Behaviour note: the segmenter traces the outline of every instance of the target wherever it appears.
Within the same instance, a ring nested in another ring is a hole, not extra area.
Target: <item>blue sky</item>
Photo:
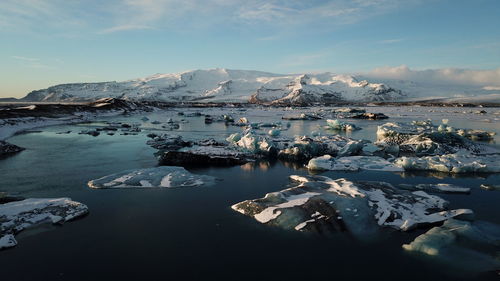
[[[60,0],[1,0],[0,8],[0,97],[23,96],[29,91],[60,83],[123,80],[159,73],[177,72],[192,69],[220,67],[238,69],[251,69],[281,73],[318,72],[323,71],[355,73],[389,69],[415,70],[453,68],[479,70],[488,70],[489,79],[493,81],[500,76],[500,0],[404,0],[334,0],[330,1],[232,0],[116,0],[104,1],[90,0],[82,1]]]

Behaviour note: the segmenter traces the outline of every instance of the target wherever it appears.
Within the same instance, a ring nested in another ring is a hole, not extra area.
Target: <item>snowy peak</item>
[[[330,103],[345,101],[391,101],[400,99],[405,96],[402,91],[394,89],[384,84],[368,82],[349,75],[335,75],[330,73],[316,74],[301,74],[283,75],[257,71],[220,69],[198,70],[167,74],[156,74],[151,76],[120,82],[82,83],[55,85],[46,89],[31,92],[22,100],[31,101],[91,101],[101,98],[110,97],[133,100],[139,100],[177,102],[193,101],[204,102],[243,102],[278,104],[297,104]]]

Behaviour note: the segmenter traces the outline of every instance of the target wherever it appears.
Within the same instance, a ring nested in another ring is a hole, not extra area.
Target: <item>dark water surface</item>
[[[191,172],[214,176],[220,179],[215,186],[196,188],[161,189],[92,190],[85,185],[90,180],[123,170],[156,166],[155,150],[145,145],[147,131],[136,136],[104,135],[97,137],[74,134],[85,126],[61,126],[46,128],[42,132],[15,136],[8,141],[28,149],[21,153],[0,161],[0,190],[18,194],[25,197],[68,197],[88,205],[90,212],[86,217],[58,227],[52,226],[24,232],[17,236],[18,246],[0,253],[0,280],[207,280],[474,280],[499,280],[494,272],[477,275],[460,268],[444,265],[429,257],[404,251],[400,245],[410,242],[425,230],[403,233],[386,229],[383,238],[375,242],[361,242],[343,233],[328,237],[285,230],[261,224],[230,209],[231,205],[244,200],[262,197],[266,193],[284,189],[289,183],[288,176],[292,174],[308,174],[307,170],[278,162],[250,164],[228,168],[195,168]],[[452,183],[472,188],[471,195],[438,195],[450,201],[450,208],[469,208],[475,211],[477,219],[500,224],[500,192],[485,191],[479,188],[481,183],[499,184],[500,175],[441,178],[427,174],[402,174],[375,172],[345,173],[327,172],[322,174],[334,178],[344,177],[354,180],[379,180],[394,183]],[[193,136],[219,135],[222,130],[225,135],[242,129],[216,124],[205,126],[199,119],[191,119],[181,129]],[[295,123],[290,130],[299,132],[309,130],[316,125]],[[74,132],[65,136],[54,133],[69,129]],[[365,132],[374,132],[372,124]]]

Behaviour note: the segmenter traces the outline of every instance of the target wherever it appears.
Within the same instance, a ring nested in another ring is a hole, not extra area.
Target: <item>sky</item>
[[[196,69],[223,68],[257,70],[279,73],[329,72],[338,73],[367,73],[375,76],[400,78],[427,77],[479,84],[500,89],[500,0],[333,0],[329,1],[309,0],[109,0],[0,0],[0,97],[22,97],[30,91],[62,83],[112,81],[120,81],[162,73],[178,72]]]

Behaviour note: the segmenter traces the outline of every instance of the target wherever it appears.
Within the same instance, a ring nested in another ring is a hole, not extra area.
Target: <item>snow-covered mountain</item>
[[[212,69],[208,70],[198,70],[172,74],[157,74],[149,77],[120,82],[83,83],[63,84],[31,92],[21,100],[28,101],[88,101],[106,97],[110,97],[133,100],[148,100],[172,102],[194,101],[205,102],[244,102],[282,104],[300,104],[323,103],[346,101],[377,101],[398,100],[405,96],[403,92],[380,83],[373,83],[347,75],[335,75],[330,73],[316,74],[302,74],[284,75],[255,71],[220,69]]]
[[[58,85],[29,93],[22,101],[45,101],[50,102],[57,101],[92,101],[102,98],[110,97],[138,101],[190,102],[188,101],[223,103],[231,102],[250,103],[306,105],[320,103],[335,103],[348,101],[361,102],[414,100],[426,100],[447,97],[480,97],[490,94],[499,94],[477,86],[470,86],[451,84],[437,84],[433,82],[420,82],[405,80],[381,80],[377,78],[360,76],[344,75],[338,75],[330,73],[314,74],[289,74],[285,75],[256,71],[219,69],[197,70],[171,74],[158,74],[143,78],[120,82],[80,83]]]

